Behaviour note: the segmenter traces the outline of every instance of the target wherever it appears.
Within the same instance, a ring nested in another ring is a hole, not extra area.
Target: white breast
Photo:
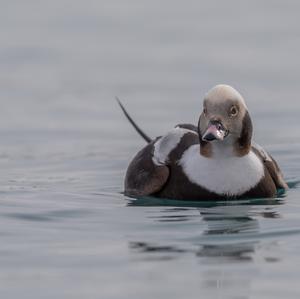
[[[241,195],[257,185],[257,183],[264,177],[264,167],[260,159],[252,152],[245,156],[241,157],[227,157],[207,158],[201,155],[200,152],[199,145],[193,145],[186,150],[179,162],[190,181],[212,192],[222,195],[236,196]]]

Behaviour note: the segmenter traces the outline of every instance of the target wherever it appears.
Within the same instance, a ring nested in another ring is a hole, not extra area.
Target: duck
[[[249,198],[273,198],[277,196],[279,190],[287,190],[288,186],[276,161],[265,149],[253,141],[253,124],[245,100],[237,90],[227,84],[218,84],[207,92],[203,100],[203,107],[197,125],[191,124],[179,124],[165,134],[153,139],[143,132],[130,116],[119,99],[117,99],[120,106],[128,120],[147,143],[134,157],[130,162],[126,172],[124,183],[124,195],[132,197],[150,196],[178,200],[195,200],[199,201],[216,200],[227,200]]]

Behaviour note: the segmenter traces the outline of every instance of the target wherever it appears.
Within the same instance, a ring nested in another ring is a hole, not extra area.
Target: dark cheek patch
[[[249,153],[249,152],[251,148],[251,142],[253,130],[252,122],[248,110],[243,118],[241,135],[240,137],[237,141],[235,146],[235,150],[238,156],[243,156]]]

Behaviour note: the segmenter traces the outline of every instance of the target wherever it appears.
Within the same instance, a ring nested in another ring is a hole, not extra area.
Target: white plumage
[[[237,196],[246,192],[257,185],[264,175],[264,168],[260,159],[251,151],[246,155],[242,157],[226,157],[222,156],[211,159],[198,154],[200,150],[199,145],[191,145],[184,153],[179,163],[182,167],[183,171],[190,181],[210,191],[222,195]]]

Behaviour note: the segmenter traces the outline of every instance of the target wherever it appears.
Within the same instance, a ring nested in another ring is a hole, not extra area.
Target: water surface
[[[0,240],[0,298],[190,298],[230,298],[234,299],[299,298],[300,231],[299,174],[300,143],[299,104],[300,51],[299,2],[295,1],[181,1],[112,0],[108,1],[1,1],[0,20],[1,43],[0,48]],[[259,199],[250,201],[197,203],[147,199],[132,200],[123,196],[123,179],[129,160],[145,144],[127,123],[113,97],[118,95],[141,126],[153,137],[162,134],[179,122],[197,123],[204,93],[216,83],[233,84],[245,97],[255,125],[255,139],[273,154],[278,161],[291,187],[287,195],[270,201]]]

